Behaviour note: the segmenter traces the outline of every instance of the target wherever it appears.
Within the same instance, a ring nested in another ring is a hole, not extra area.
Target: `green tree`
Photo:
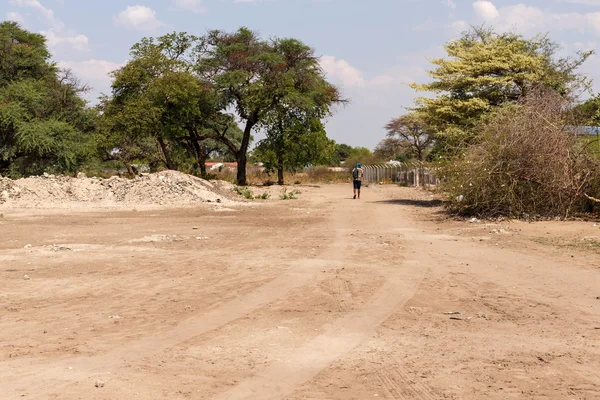
[[[262,149],[267,148],[276,155],[275,168],[278,172],[278,184],[284,185],[284,170],[294,171],[310,163],[330,162],[331,158],[331,146],[324,129],[321,120],[331,114],[331,107],[337,102],[341,101],[338,90],[327,82],[312,49],[296,39],[275,39],[270,43],[273,53],[277,56],[279,69],[273,89],[279,98],[264,114],[264,118],[260,125],[265,131],[268,137],[262,143]]]
[[[203,79],[210,83],[223,101],[224,109],[234,109],[244,124],[242,142],[234,149],[238,164],[237,179],[238,184],[246,185],[247,154],[253,129],[272,125],[273,117],[269,118],[269,114],[279,113],[283,99],[290,99],[292,93],[302,96],[316,85],[324,87],[330,103],[342,101],[336,88],[326,82],[312,49],[295,40],[261,40],[257,34],[245,28],[241,28],[237,32],[231,33],[212,31],[203,40],[197,51],[197,70]]]
[[[377,161],[401,160],[403,161],[408,158],[404,156],[405,152],[405,148],[399,139],[394,137],[386,137],[380,142],[379,142],[374,151],[373,156]]]
[[[460,38],[445,45],[448,57],[432,60],[436,68],[430,72],[433,82],[425,84],[412,84],[416,90],[432,93],[434,97],[422,97],[417,100],[417,106],[414,110],[437,135],[437,143],[436,150],[439,155],[450,155],[460,153],[467,145],[476,141],[473,127],[485,117],[502,105],[513,103],[527,95],[534,87],[542,85],[549,86],[565,96],[570,95],[575,87],[580,87],[587,84],[586,79],[576,73],[577,68],[590,56],[590,52],[580,54],[575,58],[555,59],[557,46],[545,36],[538,36],[528,39],[513,33],[498,34],[487,28],[474,28]]]
[[[420,161],[424,161],[428,151],[431,147],[434,141],[434,137],[430,127],[423,120],[417,113],[410,113],[394,119],[386,125],[389,139],[396,139],[399,147],[403,149],[402,153],[408,157]]]
[[[22,30],[16,22],[2,22],[0,26],[0,173],[15,175],[39,173],[45,171],[71,171],[81,164],[89,153],[90,133],[93,127],[94,113],[86,107],[86,102],[79,96],[88,89],[68,70],[59,70],[50,60],[50,54],[47,49],[44,36]]]
[[[206,141],[218,136],[223,141],[227,140],[231,146],[235,146],[234,134],[236,127],[231,116],[221,112],[222,105],[216,92],[194,72],[194,50],[199,41],[197,37],[183,33],[173,33],[156,38],[145,38],[131,48],[131,61],[113,74],[115,79],[112,88],[112,97],[103,99],[101,107],[105,121],[107,139],[103,143],[103,153],[115,154],[128,165],[132,159],[142,157],[152,161],[158,159],[169,169],[176,169],[190,157],[195,159],[195,167],[205,174],[205,163],[208,156],[215,148],[214,144]],[[158,154],[147,145],[154,141]]]
[[[328,139],[323,126],[319,120],[314,119],[308,127],[302,124],[285,128],[283,124],[277,134],[268,135],[266,139],[260,141],[254,152],[254,158],[263,163],[267,172],[278,171],[278,185],[284,185],[284,171],[296,172],[310,164],[329,164],[335,156],[335,144],[332,140]]]
[[[345,161],[350,155],[352,151],[352,147],[346,144],[337,144],[336,146],[335,153],[337,158],[337,162],[339,163]]]

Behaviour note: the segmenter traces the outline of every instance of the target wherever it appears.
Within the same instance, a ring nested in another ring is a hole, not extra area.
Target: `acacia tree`
[[[87,155],[90,135],[94,113],[86,108],[86,102],[79,96],[88,89],[78,81],[69,70],[60,70],[51,62],[45,38],[41,35],[22,30],[16,22],[2,22],[0,26],[0,104],[0,173],[17,175],[43,172],[48,169],[63,171],[71,171],[82,162]]]
[[[293,126],[288,123],[284,125],[281,119],[282,124],[277,130],[275,134],[268,135],[264,140],[260,141],[253,153],[256,159],[262,162],[268,172],[277,171],[279,185],[284,185],[284,171],[296,172],[309,164],[327,164],[333,160],[335,152],[335,142],[327,138],[324,128],[319,120],[312,120],[309,127],[304,124]]]
[[[591,52],[581,53],[575,58],[556,59],[557,46],[545,36],[538,36],[528,39],[514,33],[495,33],[492,29],[474,28],[458,39],[447,43],[445,47],[448,57],[432,60],[436,68],[430,72],[433,82],[425,84],[412,84],[416,90],[432,93],[434,97],[424,97],[417,99],[417,105],[414,110],[437,135],[436,141],[438,154],[452,155],[459,153],[468,145],[477,140],[474,127],[486,116],[503,105],[513,103],[524,97],[534,88],[541,85],[551,87],[564,96],[570,96],[575,89],[585,87],[588,83],[586,79],[576,73],[577,68],[590,56]]]
[[[264,156],[271,154],[275,157],[266,157],[268,167],[273,166],[278,172],[278,184],[284,185],[284,170],[294,171],[310,163],[331,161],[333,147],[327,137],[321,120],[330,115],[332,106],[343,101],[338,90],[327,82],[312,49],[296,39],[276,39],[271,42],[271,47],[278,60],[279,69],[273,88],[280,98],[265,114],[264,121],[260,124],[268,136],[261,144],[260,148]]]
[[[242,28],[233,33],[212,30],[203,40],[197,51],[197,71],[204,80],[208,81],[222,98],[225,109],[233,108],[244,124],[242,140],[238,146],[233,146],[229,141],[224,140],[234,153],[238,162],[237,183],[244,186],[247,182],[246,176],[247,154],[253,129],[263,127],[272,127],[277,114],[282,113],[284,99],[291,99],[292,94],[303,96],[317,84],[322,86],[329,93],[328,97],[330,104],[340,101],[337,90],[326,82],[323,71],[319,68],[313,49],[296,40],[261,40],[257,34],[246,28]]]
[[[139,150],[148,150],[147,142],[153,141],[158,151],[150,152],[143,157],[151,161],[158,155],[168,169],[177,169],[186,156],[194,157],[196,166],[204,173],[207,154],[212,146],[204,142],[217,135],[234,142],[231,116],[224,114],[217,94],[206,81],[202,80],[194,71],[194,55],[193,50],[198,43],[198,37],[184,33],[174,33],[155,38],[146,38],[132,47],[131,54],[132,60],[113,74],[115,79],[112,88],[112,97],[103,99],[101,106],[111,140],[105,140],[104,153],[108,150],[113,154],[112,148],[118,148],[117,156],[125,155],[129,163],[132,155],[139,154]]]
[[[397,140],[397,145],[404,150],[404,153],[410,158],[414,158],[419,161],[424,161],[427,152],[431,147],[434,141],[433,135],[429,127],[418,114],[412,113],[395,118],[386,125],[386,129],[388,133],[388,138]]]

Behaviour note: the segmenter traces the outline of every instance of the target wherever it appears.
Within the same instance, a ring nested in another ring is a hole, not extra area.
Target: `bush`
[[[268,200],[270,198],[270,194],[266,192],[264,192],[264,193],[255,197],[256,199],[263,200]]]
[[[600,186],[600,162],[589,152],[590,146],[583,146],[569,127],[573,123],[567,110],[572,108],[563,98],[548,90],[537,90],[520,104],[503,108],[486,123],[479,127],[480,134],[478,143],[470,147],[462,157],[441,167],[442,188],[449,196],[451,209],[460,213],[487,217],[504,216],[524,218],[557,217],[566,218],[573,214],[592,211],[595,206],[592,197],[597,195]]]
[[[234,189],[235,192],[239,195],[240,195],[249,200],[253,200],[254,199],[254,195],[252,191],[247,187],[237,187],[237,185]]]
[[[282,190],[282,191],[280,196],[281,200],[294,200],[298,199],[297,195],[301,193],[300,192],[295,190],[288,192],[287,193],[287,189]]]

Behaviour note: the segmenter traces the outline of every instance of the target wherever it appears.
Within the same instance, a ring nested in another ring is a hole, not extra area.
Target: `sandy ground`
[[[298,201],[282,201],[275,197],[258,205],[217,209],[206,207],[152,211],[69,212],[62,210],[1,210],[0,233],[0,399],[562,399],[600,399],[600,228],[591,222],[493,223],[447,220],[427,192],[393,187],[366,188],[361,201],[350,200],[347,186],[304,187]]]

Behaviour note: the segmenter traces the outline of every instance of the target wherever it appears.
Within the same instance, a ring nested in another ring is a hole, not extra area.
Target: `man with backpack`
[[[357,199],[357,193],[358,195],[358,199],[360,199],[361,189],[364,172],[362,168],[362,164],[358,162],[352,172],[353,176],[354,195],[353,199]]]

